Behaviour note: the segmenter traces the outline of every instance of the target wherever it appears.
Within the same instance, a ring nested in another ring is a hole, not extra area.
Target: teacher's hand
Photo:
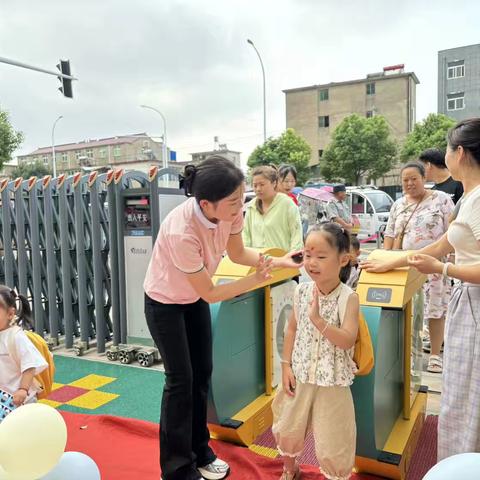
[[[291,268],[298,269],[303,266],[303,249],[298,249],[300,250],[295,250],[288,253],[281,257],[273,258],[273,268]],[[296,261],[291,257],[296,257],[300,261]]]
[[[262,254],[261,254],[258,261],[256,265],[256,269],[255,276],[258,282],[262,283],[272,278],[270,273],[273,267],[273,257],[266,257]]]
[[[361,269],[366,271],[370,273],[384,273],[389,271],[392,270],[392,269],[388,262],[382,262],[378,260],[367,260],[360,262],[360,264],[359,265]]]
[[[444,264],[435,258],[431,256],[423,254],[414,254],[416,255],[409,256],[407,260],[409,266],[416,268],[420,272],[424,274],[441,274],[443,269]]]

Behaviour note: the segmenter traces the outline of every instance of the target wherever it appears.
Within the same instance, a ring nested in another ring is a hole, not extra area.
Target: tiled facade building
[[[85,168],[97,167],[120,168],[147,171],[150,166],[162,167],[162,143],[154,140],[145,133],[91,140],[55,146],[55,153],[57,173],[73,173]],[[52,168],[52,146],[40,148],[26,155],[17,156],[18,164],[26,162],[31,163],[40,161]]]
[[[458,121],[469,118],[480,116],[480,44],[466,46],[444,50],[438,52],[438,112],[446,115]]]
[[[293,129],[307,140],[312,150],[310,161],[312,167],[319,165],[324,151],[328,145],[335,127],[346,117],[354,113],[368,118],[375,115],[383,115],[390,127],[393,138],[400,142],[411,132],[415,123],[416,109],[416,86],[419,82],[414,72],[404,72],[404,65],[397,65],[390,67],[385,67],[382,72],[370,74],[362,79],[296,88],[284,90],[286,102],[286,126]],[[394,170],[379,183],[388,185],[397,182],[398,172]]]

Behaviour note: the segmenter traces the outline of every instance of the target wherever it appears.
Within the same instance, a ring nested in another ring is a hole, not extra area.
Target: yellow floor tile
[[[92,390],[102,387],[116,380],[116,378],[112,377],[102,376],[94,374],[89,375],[84,377],[69,384],[69,385],[81,388]]]
[[[45,404],[54,408],[57,408],[62,405],[62,403],[51,400],[45,399],[41,399],[43,400],[39,400],[39,403],[41,403]]]
[[[279,452],[275,449],[274,449],[267,447],[253,444],[249,446],[250,450],[262,456],[264,456],[270,458],[276,458],[279,456]]]
[[[92,410],[100,407],[119,397],[119,395],[110,393],[92,390],[66,403],[68,405],[86,409],[90,409]]]

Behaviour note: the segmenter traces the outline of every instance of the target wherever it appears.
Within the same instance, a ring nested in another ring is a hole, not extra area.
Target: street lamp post
[[[263,122],[264,144],[266,141],[266,90],[265,71],[262,59],[259,53],[252,40],[248,39],[247,38],[247,42],[252,46],[256,53],[259,59],[262,71],[263,79],[263,111],[264,109],[263,116]]]
[[[150,106],[144,105],[140,105],[140,107],[152,110],[157,113],[162,117],[164,127],[163,134],[163,146],[162,163],[164,168],[168,168],[168,161],[167,156],[168,152],[167,147],[167,126],[165,116],[157,109]]]
[[[52,159],[53,173],[53,177],[56,178],[56,164],[55,145],[55,137],[54,139],[55,128],[58,121],[64,117],[61,114],[55,121],[52,128]]]

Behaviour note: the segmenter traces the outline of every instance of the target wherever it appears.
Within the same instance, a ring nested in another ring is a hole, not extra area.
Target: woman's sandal
[[[437,355],[430,355],[428,362],[427,371],[431,373],[442,373],[443,371],[443,361],[441,357]]]
[[[301,476],[301,473],[299,468],[297,464],[294,472],[290,472],[284,469],[282,474],[280,478],[280,480],[300,480]]]

